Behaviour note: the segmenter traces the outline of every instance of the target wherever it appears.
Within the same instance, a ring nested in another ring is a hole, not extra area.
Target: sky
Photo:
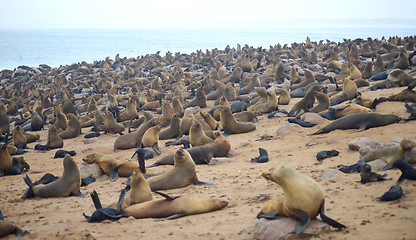
[[[207,1],[187,0],[148,0],[144,1],[140,0],[0,0],[0,5],[2,9],[0,16],[0,29],[11,28],[142,28],[165,27],[200,27],[253,26],[257,25],[264,26],[275,26],[281,24],[297,23],[301,19],[312,25],[320,19],[325,19],[327,24],[329,19],[349,19],[400,18],[398,24],[405,24],[416,25],[416,18],[414,14],[415,0],[392,1],[388,0],[308,0],[211,0]]]

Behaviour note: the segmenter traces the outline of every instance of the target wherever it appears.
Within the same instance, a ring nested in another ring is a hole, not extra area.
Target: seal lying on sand
[[[323,128],[312,134],[313,135],[321,134],[330,132],[337,129],[355,129],[364,130],[370,128],[383,126],[398,122],[402,119],[396,115],[392,114],[384,114],[386,115],[375,113],[354,113],[335,120]]]

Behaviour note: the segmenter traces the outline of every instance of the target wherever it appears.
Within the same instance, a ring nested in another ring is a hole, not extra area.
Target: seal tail
[[[327,223],[333,227],[338,228],[346,228],[346,226],[336,221],[325,215],[324,210],[324,199],[321,204],[320,211],[319,210],[320,216],[323,222]]]

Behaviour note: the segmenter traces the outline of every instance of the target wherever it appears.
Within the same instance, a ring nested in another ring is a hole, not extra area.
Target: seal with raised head
[[[88,155],[82,159],[85,162],[90,164],[94,163],[98,164],[101,169],[102,169],[104,173],[110,176],[110,181],[113,181],[117,180],[119,176],[123,177],[127,177],[131,176],[134,170],[140,168],[139,164],[126,161],[118,160],[114,159],[113,157],[101,154],[95,153]]]
[[[44,198],[53,197],[63,197],[70,196],[71,194],[76,196],[81,195],[80,189],[81,183],[81,178],[80,171],[76,163],[72,157],[68,154],[64,157],[63,163],[64,169],[62,177],[55,181],[49,183],[45,185],[34,185],[27,174],[24,178],[24,182],[26,183],[36,196]]]
[[[264,205],[258,214],[257,217],[273,218],[277,216],[283,216],[295,218],[297,219],[295,230],[296,235],[302,233],[308,226],[311,219],[315,218],[319,213],[323,221],[336,228],[347,228],[344,225],[326,216],[324,212],[324,193],[320,185],[316,181],[309,177],[303,175],[293,169],[284,167],[280,167],[262,173],[263,177],[280,185],[284,192],[284,195],[271,200]]]
[[[313,135],[327,133],[337,129],[353,129],[364,130],[370,128],[383,126],[395,123],[397,123],[402,119],[398,116],[393,114],[389,114],[367,113],[353,113],[333,121],[329,124],[323,128],[312,134]]]
[[[74,114],[70,113],[67,115],[68,121],[68,126],[66,130],[58,134],[63,139],[75,138],[81,134],[81,130],[82,128],[81,124],[79,120]]]
[[[159,141],[159,134],[162,127],[161,125],[157,125],[157,126],[150,127],[143,135],[141,142],[142,147],[152,147],[155,152],[159,155],[161,154],[160,146]]]
[[[221,125],[225,132],[228,133],[232,133],[236,134],[241,133],[246,133],[252,131],[256,129],[256,125],[254,123],[248,122],[237,122],[237,121],[232,114],[230,108],[224,106],[220,106],[220,119]]]
[[[206,135],[204,131],[201,123],[197,120],[193,120],[193,122],[189,132],[189,141],[192,146],[200,146],[209,143],[214,142],[214,139],[212,139],[207,136]]]
[[[180,119],[177,113],[174,113],[171,119],[169,128],[168,128],[164,130],[159,133],[159,140],[164,140],[178,137],[179,133],[180,125]]]
[[[121,133],[124,131],[125,127],[121,123],[117,123],[113,115],[110,111],[106,110],[104,113],[104,120],[105,132],[112,134],[117,133]]]
[[[51,149],[62,148],[64,144],[64,142],[62,138],[58,135],[56,127],[53,125],[49,125],[48,132],[48,140],[46,145],[47,149]]]
[[[174,165],[173,169],[163,174],[156,176],[148,178],[147,180],[151,189],[154,190],[164,190],[184,187],[192,183],[197,184],[201,184],[197,178],[196,171],[196,166],[191,156],[187,150],[183,149],[176,150],[174,157]]]

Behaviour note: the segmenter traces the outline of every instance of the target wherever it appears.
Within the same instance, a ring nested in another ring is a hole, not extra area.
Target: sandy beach
[[[326,214],[345,225],[346,229],[339,230],[332,228],[319,234],[316,238],[325,239],[416,239],[416,182],[408,180],[401,184],[405,196],[398,200],[386,202],[376,200],[396,182],[401,173],[397,168],[385,172],[391,180],[360,184],[360,173],[340,174],[338,178],[329,180],[320,176],[326,169],[335,169],[356,163],[360,158],[360,153],[349,149],[347,143],[361,137],[366,137],[386,144],[399,137],[416,139],[416,121],[401,122],[360,131],[356,129],[336,130],[326,134],[310,135],[327,124],[318,124],[311,128],[299,127],[289,134],[277,135],[278,128],[289,121],[287,116],[268,118],[266,113],[258,116],[257,129],[248,133],[224,135],[231,145],[230,161],[213,165],[196,165],[198,180],[215,184],[210,186],[189,185],[183,188],[162,191],[173,196],[190,195],[205,198],[216,198],[228,201],[228,206],[218,211],[171,220],[123,218],[117,221],[105,221],[101,223],[88,223],[82,213],[89,215],[95,210],[89,194],[96,190],[104,206],[117,201],[120,192],[126,185],[126,178],[120,177],[115,183],[103,177],[80,190],[87,197],[71,197],[20,199],[27,187],[23,180],[24,174],[0,177],[0,208],[6,220],[13,222],[22,229],[30,232],[21,239],[252,239],[257,214],[268,199],[282,195],[283,191],[277,184],[264,179],[261,174],[271,168],[281,166],[290,167],[317,181],[324,189]],[[164,69],[159,71],[166,94],[173,91],[168,87],[173,81],[175,65],[181,66],[184,71],[191,73],[193,82],[207,78],[202,71],[204,63],[209,70],[215,68],[208,59],[214,59],[225,66],[227,54],[224,50],[215,50],[198,58],[195,54],[191,56],[166,57],[157,56],[150,59],[166,59],[159,62],[129,61],[125,60],[116,64],[110,59],[113,65],[106,65],[104,61],[88,64],[72,65],[72,71],[66,66],[48,71],[42,78],[40,74],[29,74],[37,87],[47,80],[55,82],[59,73],[69,76],[66,87],[69,92],[78,87],[77,81],[91,82],[100,80],[100,75],[113,76],[103,81],[120,84],[132,80],[144,83],[150,82],[156,74],[156,68]],[[315,47],[305,50],[308,56],[314,51],[319,61],[314,65],[300,56],[301,46],[292,46],[292,50],[300,52],[298,56],[291,57],[290,51],[276,48],[259,51],[249,47],[239,52],[232,48],[234,58],[229,67],[224,67],[228,76],[241,61],[245,50],[254,60],[254,55],[261,54],[269,59],[260,61],[258,68],[250,73],[243,73],[243,77],[249,78],[256,73],[261,77],[272,76],[280,62],[284,64],[287,74],[293,65],[303,70],[327,61],[327,53],[331,47],[324,47],[326,43],[313,43]],[[87,154],[96,153],[108,155],[120,160],[136,162],[136,158],[131,159],[135,149],[113,151],[113,144],[120,134],[102,134],[98,138],[85,139],[84,136],[92,127],[82,128],[83,134],[75,138],[65,139],[63,149],[76,151],[75,160],[80,168],[83,159]],[[63,171],[62,158],[53,158],[57,149],[46,151],[33,150],[36,144],[46,145],[49,125],[45,124],[45,130],[37,131],[40,135],[40,140],[29,144],[23,156],[31,168],[27,173],[32,180],[37,180],[47,172],[61,177]],[[387,101],[377,105],[375,112],[383,114],[394,114],[404,119],[410,117],[402,101]],[[390,96],[404,90],[408,86],[399,86],[373,91],[368,88],[379,82],[370,82],[370,86],[358,88],[362,96],[371,99]],[[160,140],[162,154],[146,161],[147,167],[161,158],[176,151],[180,146],[164,146],[169,140]],[[338,150],[340,155],[318,162],[315,156],[321,150]],[[259,147],[268,150],[269,158],[268,163],[254,163],[249,160],[259,155]],[[147,168],[149,174],[160,174],[171,169],[170,165]],[[337,53],[341,64],[347,61],[349,50],[340,46]],[[123,66],[131,66],[137,75],[123,79]],[[2,83],[3,89],[12,90],[17,78],[22,78],[24,74]],[[289,105],[279,105],[279,109],[289,111],[302,98],[292,98]],[[366,62],[372,62],[371,58],[363,58],[360,51],[359,65],[362,69]],[[132,95],[128,87],[122,87],[116,95]],[[106,91],[101,100],[96,102],[99,109],[105,106],[107,97]],[[207,106],[199,111],[210,111],[214,106],[214,100],[207,100]],[[380,49],[387,49],[384,54],[396,51],[380,44]],[[325,75],[320,69],[313,72],[317,78]],[[201,63],[191,69],[189,59]],[[266,134],[273,136],[270,140],[259,140]],[[410,66],[403,71],[410,74],[414,66]],[[362,42],[347,42],[355,44],[362,49]],[[42,87],[45,94],[50,90],[47,85]],[[404,39],[398,44],[401,49],[405,43]],[[98,68],[92,73],[82,74],[92,69]],[[127,100],[121,100],[118,105],[123,106]],[[154,193],[153,199],[163,199]],[[16,239],[13,234],[4,239]],[[153,110],[154,117],[161,116]],[[350,104],[352,99],[342,104]],[[147,90],[151,85],[144,84]],[[30,106],[34,101],[27,101]],[[237,82],[235,88],[240,89]],[[11,129],[15,128],[12,121]],[[21,86],[31,86],[26,83]],[[55,100],[59,101],[57,93]],[[186,87],[185,81],[181,84]]]

